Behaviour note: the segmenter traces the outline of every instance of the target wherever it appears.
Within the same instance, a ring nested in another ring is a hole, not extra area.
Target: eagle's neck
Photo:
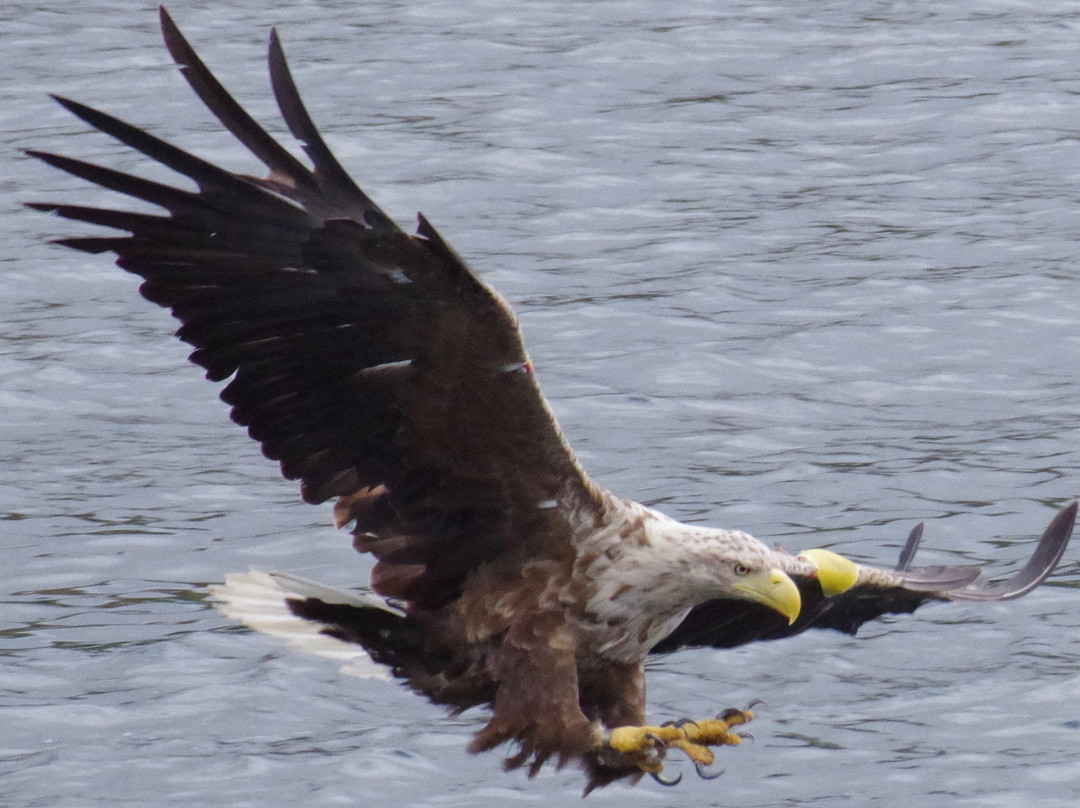
[[[636,502],[620,500],[612,504],[613,519],[590,535],[579,549],[574,578],[590,582],[580,602],[585,632],[591,651],[618,662],[641,662],[655,644],[673,631],[695,604],[727,594],[722,581],[710,568],[715,549],[736,536],[769,551],[749,535],[682,524]]]

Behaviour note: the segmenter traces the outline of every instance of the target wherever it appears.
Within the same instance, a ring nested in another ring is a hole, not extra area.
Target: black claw
[[[761,705],[766,706],[767,704],[765,701],[759,698],[754,698],[756,699],[751,700],[744,709],[746,711],[751,711],[755,706]]]
[[[695,761],[695,768],[699,777],[706,780],[716,779],[725,773],[725,769],[710,769],[708,765],[698,761]]]
[[[745,717],[745,714],[743,710],[733,708],[729,708],[716,715],[717,719],[727,722],[736,717]]]
[[[666,787],[670,787],[678,785],[682,779],[682,773],[680,772],[675,778],[670,780],[666,779],[662,776],[663,771],[658,772],[650,772],[650,776],[659,784]]]
[[[688,726],[698,727],[698,723],[692,720],[684,718],[685,719],[671,720],[667,721],[662,724],[663,727],[673,726],[681,729],[682,728]]]
[[[646,733],[644,737],[648,740],[652,741],[657,749],[666,749],[667,745],[665,740],[659,736],[653,733]]]

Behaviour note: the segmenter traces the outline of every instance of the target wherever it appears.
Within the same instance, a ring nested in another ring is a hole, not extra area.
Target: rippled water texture
[[[793,548],[827,544],[861,559],[891,563],[908,528],[927,521],[925,561],[989,561],[1000,574],[1015,570],[1057,505],[1079,495],[1080,15],[1074,2],[524,2],[177,2],[172,12],[211,66],[278,133],[262,55],[270,25],[278,25],[312,113],[358,180],[405,224],[419,208],[517,308],[542,383],[583,462],[601,483],[685,519],[742,528]],[[247,566],[278,568],[337,584],[364,584],[369,566],[330,525],[329,508],[308,508],[235,426],[174,338],[170,318],[137,298],[135,282],[102,257],[81,256],[44,243],[72,227],[19,206],[34,198],[103,203],[108,196],[21,156],[21,148],[56,150],[142,171],[146,162],[84,127],[45,98],[48,91],[74,95],[243,171],[256,167],[198,106],[161,47],[152,3],[74,1],[0,6],[0,230],[0,569],[0,804],[16,806],[481,806],[578,804],[579,775],[547,771],[533,781],[463,750],[483,713],[451,718],[394,685],[342,678],[332,662],[304,657],[232,625],[205,603],[205,585]],[[754,743],[722,753],[728,771],[720,781],[610,789],[590,797],[593,806],[740,805],[1071,806],[1080,790],[1080,548],[1073,548],[1053,584],[1012,605],[927,607],[915,617],[870,624],[858,638],[820,634],[723,653],[689,652],[664,659],[650,674],[651,713],[658,718],[696,716],[764,697]]]

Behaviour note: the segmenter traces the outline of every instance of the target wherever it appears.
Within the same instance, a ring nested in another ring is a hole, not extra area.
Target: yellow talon
[[[734,727],[745,723],[753,716],[747,711],[731,711],[736,714],[731,717],[724,717],[686,724],[683,728],[687,739],[692,742],[703,745],[740,745],[741,739],[729,730]]]
[[[698,772],[704,777],[706,769],[714,763],[716,754],[708,747],[726,745],[739,745],[742,739],[731,730],[748,722],[753,718],[753,713],[748,710],[727,710],[718,717],[698,722],[688,721],[657,726],[622,726],[611,729],[603,739],[602,746],[627,757],[642,771],[655,776],[663,772],[663,751],[669,748],[681,749],[695,765]]]
[[[685,739],[682,739],[671,742],[670,747],[681,749],[695,765],[702,766],[711,766],[715,760],[715,755],[707,746]]]
[[[685,737],[683,730],[675,725],[657,727],[649,726],[623,726],[612,729],[608,735],[606,745],[616,751],[626,754],[640,753],[661,746],[666,746],[679,739]]]

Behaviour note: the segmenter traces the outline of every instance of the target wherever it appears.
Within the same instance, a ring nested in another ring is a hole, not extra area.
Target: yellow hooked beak
[[[858,564],[836,553],[823,549],[818,548],[804,551],[797,557],[815,566],[817,570],[817,578],[825,595],[831,597],[845,592],[857,583],[859,573]]]
[[[782,570],[774,568],[769,570],[751,574],[739,580],[733,585],[736,590],[784,615],[788,619],[789,625],[795,622],[801,610],[801,598],[799,590],[791,578]]]

